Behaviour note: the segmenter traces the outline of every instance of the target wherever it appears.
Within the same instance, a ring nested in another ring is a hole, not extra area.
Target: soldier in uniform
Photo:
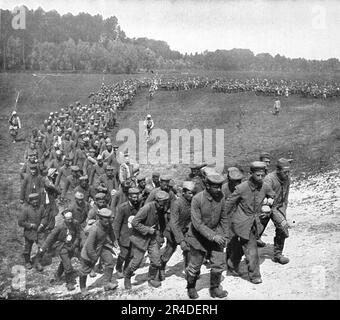
[[[193,197],[191,204],[191,224],[187,236],[187,241],[190,246],[190,257],[187,269],[187,285],[188,295],[190,299],[197,299],[198,295],[195,287],[198,276],[205,257],[208,253],[210,256],[211,265],[210,278],[210,293],[211,297],[215,297],[222,298],[227,296],[227,292],[220,287],[222,273],[225,267],[224,249],[227,243],[228,222],[225,210],[225,201],[221,189],[222,184],[225,180],[224,177],[218,174],[206,176],[206,189]]]
[[[101,258],[104,268],[104,285],[105,290],[115,290],[119,284],[111,282],[114,266],[114,262],[112,254],[112,250],[108,244],[108,237],[115,244],[115,239],[112,225],[111,210],[104,208],[98,211],[97,215],[98,219],[89,231],[89,234],[81,251],[81,265],[79,282],[81,291],[83,295],[87,295],[86,284],[87,275],[90,274],[98,259]]]
[[[79,223],[74,219],[73,219],[72,212],[68,211],[63,213],[63,222],[55,227],[49,235],[42,245],[40,249],[40,253],[46,252],[52,247],[59,256],[61,261],[60,262],[57,271],[55,275],[55,281],[59,282],[63,273],[65,272],[66,284],[67,289],[71,291],[75,289],[72,279],[72,274],[74,270],[72,266],[71,259],[73,256],[79,257],[80,229]]]
[[[281,264],[285,264],[289,262],[288,258],[282,255],[282,252],[284,247],[285,239],[289,236],[288,229],[288,224],[286,220],[286,212],[288,204],[288,200],[290,185],[290,161],[284,158],[280,158],[277,162],[275,171],[270,173],[265,177],[264,182],[268,184],[273,190],[275,194],[274,202],[272,206],[272,212],[270,216],[273,221],[275,226],[274,249],[274,256],[273,261]],[[265,216],[262,220],[263,230],[265,229],[270,218]]]
[[[112,198],[111,204],[110,207],[112,211],[112,213],[113,219],[116,215],[116,211],[118,206],[123,203],[127,201],[128,201],[128,193],[129,189],[131,186],[131,182],[130,180],[126,180],[122,182],[121,187],[115,194]]]
[[[117,259],[116,268],[118,278],[124,278],[123,270],[125,270],[129,264],[132,257],[131,251],[131,247],[130,238],[132,229],[131,228],[131,223],[129,226],[129,221],[136,215],[139,209],[139,197],[140,191],[136,188],[128,188],[128,201],[124,202],[117,207],[117,213],[115,217],[113,229],[120,248],[120,252]],[[124,263],[124,269],[122,268]]]
[[[62,198],[63,202],[66,198],[67,193],[69,195],[67,199],[70,200],[71,198],[70,194],[74,194],[74,189],[78,186],[80,182],[79,183],[80,170],[79,166],[75,165],[73,166],[71,166],[71,175],[66,178],[64,189],[63,189],[61,198]]]
[[[77,191],[79,192],[83,194],[84,194],[84,201],[88,203],[89,203],[90,197],[91,196],[91,192],[89,184],[89,180],[87,175],[86,175],[79,177],[79,184],[74,190],[75,194]]]
[[[25,205],[19,214],[18,221],[18,225],[24,229],[24,240],[25,240],[23,256],[25,261],[25,266],[28,270],[32,268],[31,259],[31,252],[33,244],[36,243],[40,247],[44,237],[43,230],[45,223],[44,219],[45,213],[44,207],[39,204],[40,200],[40,193],[30,193],[28,196],[28,205]],[[40,263],[41,256],[38,254],[35,259],[34,264],[35,268],[39,271],[43,271],[43,268]]]
[[[194,190],[195,194],[196,194],[204,190],[205,188],[205,186],[202,178],[201,169],[205,167],[205,164],[194,164],[190,166],[191,172],[189,175],[189,180],[193,181],[195,184],[195,188]]]
[[[30,174],[25,177],[23,181],[21,186],[20,197],[20,203],[24,203],[28,204],[29,202],[29,198],[28,196],[32,193],[38,193],[40,197],[39,200],[41,205],[43,203],[44,199],[43,200],[44,190],[44,177],[41,176],[38,172],[38,165],[36,164],[30,164]]]
[[[262,283],[257,244],[257,240],[262,229],[263,228],[259,218],[264,199],[273,198],[275,194],[271,187],[263,182],[265,175],[266,164],[259,161],[253,161],[250,166],[250,171],[251,175],[248,180],[243,182],[237,186],[233,194],[228,197],[226,201],[226,211],[228,215],[232,214],[231,219],[231,224],[232,230],[237,237],[239,237],[239,241],[233,245],[228,262],[228,268],[235,274],[239,274],[239,266],[242,256],[242,250],[246,257],[249,279],[252,283],[257,284]]]
[[[244,177],[244,174],[239,168],[235,167],[230,167],[227,171],[227,182],[222,185],[222,192],[224,196],[225,200],[227,200],[231,194],[235,191],[237,185],[239,185],[242,181]],[[235,244],[238,240],[238,238],[233,232],[231,227],[231,223],[233,211],[228,215],[228,238],[229,240],[226,251],[226,264],[228,269],[228,259]],[[238,247],[236,243],[237,249]]]
[[[147,181],[147,184],[149,184],[153,186],[153,188],[158,188],[160,185],[160,173],[158,172],[153,172],[152,175],[151,179]]]
[[[133,230],[130,239],[132,246],[132,255],[133,257],[128,266],[124,271],[124,285],[126,289],[131,289],[131,278],[133,274],[138,268],[142,262],[146,251],[148,251],[150,262],[148,277],[148,281],[149,285],[156,288],[161,286],[161,282],[156,278],[161,265],[160,255],[160,244],[163,240],[163,233],[166,226],[165,216],[167,203],[169,200],[169,195],[166,191],[159,190],[156,194],[156,198],[152,201],[146,204],[140,209],[131,222]]]
[[[116,175],[115,168],[111,166],[107,166],[105,170],[105,174],[100,176],[98,184],[99,184],[106,187],[107,189],[110,194],[113,189],[118,190],[119,186],[119,183],[116,177]]]
[[[189,228],[189,225],[191,221],[191,200],[194,195],[194,190],[195,184],[191,181],[184,181],[183,184],[182,195],[175,201],[173,206],[170,212],[170,221],[167,225],[164,235],[167,240],[165,249],[161,257],[160,279],[162,282],[165,278],[165,271],[166,265],[176,250],[178,244],[180,246],[183,252],[184,262],[185,268],[187,268],[189,257],[190,248],[186,240],[186,234]]]

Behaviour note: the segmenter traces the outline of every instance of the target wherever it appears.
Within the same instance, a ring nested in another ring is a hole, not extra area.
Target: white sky
[[[273,55],[278,53],[292,58],[301,57],[309,59],[327,59],[333,57],[340,58],[340,38],[338,33],[340,29],[340,1],[332,0],[319,1],[315,0],[260,0],[256,1],[244,0],[206,0],[116,0],[0,0],[0,9],[12,9],[17,5],[25,4],[29,9],[37,9],[40,5],[46,12],[55,8],[60,14],[86,12],[93,14],[100,14],[105,18],[112,15],[117,17],[120,25],[128,37],[146,37],[167,42],[173,50],[190,53],[201,52],[205,50],[213,51],[217,49],[248,48],[255,53],[268,52]]]

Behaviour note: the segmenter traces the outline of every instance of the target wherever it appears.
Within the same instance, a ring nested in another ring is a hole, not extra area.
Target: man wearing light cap
[[[89,199],[91,194],[91,191],[89,185],[89,180],[87,175],[82,175],[84,176],[79,177],[79,184],[74,190],[75,194],[77,192],[84,194],[84,201],[88,203],[89,203]]]
[[[155,200],[152,201],[144,205],[135,216],[131,223],[133,229],[130,238],[132,245],[132,254],[133,258],[124,272],[124,285],[126,289],[131,289],[131,278],[133,274],[138,268],[142,262],[146,251],[148,251],[150,262],[148,277],[148,281],[149,285],[156,288],[161,286],[161,282],[157,279],[157,274],[161,266],[160,253],[160,244],[163,240],[163,235],[166,225],[166,219],[165,217],[167,204],[169,200],[169,195],[166,191],[159,190],[156,194]]]
[[[50,248],[53,248],[60,258],[60,262],[57,270],[55,276],[55,281],[59,282],[63,273],[65,272],[66,286],[69,291],[71,291],[75,289],[73,282],[72,274],[74,270],[72,266],[71,259],[75,256],[79,258],[80,231],[80,227],[78,222],[74,219],[71,212],[67,210],[63,212],[63,222],[57,225],[48,236],[41,247],[40,252],[41,253],[47,252]]]
[[[205,188],[205,186],[203,180],[201,169],[207,166],[205,165],[207,164],[194,164],[190,166],[191,172],[189,175],[189,180],[193,181],[195,184],[195,188],[194,190],[195,194],[196,194],[204,190]]]
[[[120,247],[120,253],[117,259],[116,267],[118,278],[123,278],[123,263],[124,265],[124,271],[129,264],[132,257],[131,248],[130,237],[132,233],[131,227],[129,228],[128,222],[136,215],[140,207],[139,198],[139,189],[135,188],[128,188],[128,200],[117,206],[117,212],[115,216],[114,225],[113,229],[117,240]]]
[[[193,197],[191,204],[191,224],[187,236],[187,241],[190,246],[190,258],[187,270],[187,285],[188,295],[190,299],[197,299],[198,295],[196,289],[196,282],[206,254],[210,256],[211,267],[210,276],[210,294],[213,298],[217,297],[222,298],[226,297],[228,293],[220,287],[222,273],[225,267],[224,249],[227,243],[228,231],[228,224],[227,215],[225,211],[225,201],[221,189],[225,178],[217,173],[213,175],[207,175],[206,180],[206,189]]]
[[[115,243],[115,238],[112,226],[111,210],[104,208],[97,213],[98,220],[89,231],[89,234],[81,251],[81,265],[79,282],[81,291],[83,295],[88,294],[86,287],[86,282],[87,276],[95,266],[96,262],[100,258],[104,266],[104,273],[103,277],[105,290],[115,290],[119,284],[111,282],[114,266],[114,262],[112,254],[112,249],[109,242]]]
[[[232,195],[230,195],[226,201],[226,211],[228,215],[232,214],[231,219],[231,227],[235,235],[239,237],[239,241],[232,246],[228,261],[228,269],[235,274],[239,274],[239,266],[242,256],[242,251],[246,257],[249,279],[252,283],[257,284],[262,282],[260,271],[259,254],[258,256],[257,240],[262,229],[262,225],[260,221],[261,209],[265,199],[273,199],[275,194],[271,187],[264,182],[266,164],[259,161],[253,161],[250,166],[250,178],[238,185]]]
[[[194,195],[195,182],[191,181],[183,181],[182,194],[175,202],[170,212],[170,221],[167,225],[164,234],[167,240],[165,249],[161,257],[160,279],[162,282],[165,278],[165,271],[166,265],[176,250],[178,244],[181,247],[183,254],[185,268],[187,268],[189,260],[189,256],[190,248],[188,244],[186,239],[186,235],[188,231],[191,220],[191,202]]]
[[[275,171],[270,173],[265,177],[264,182],[266,183],[274,190],[275,194],[274,202],[272,206],[272,213],[268,216],[263,217],[261,221],[263,225],[263,232],[268,224],[270,217],[275,225],[274,250],[274,256],[273,261],[281,264],[285,264],[289,262],[288,258],[282,255],[283,250],[284,246],[285,240],[289,235],[288,230],[288,224],[286,220],[286,212],[288,205],[288,199],[290,187],[290,167],[291,165],[289,160],[284,158],[280,158],[277,162]]]

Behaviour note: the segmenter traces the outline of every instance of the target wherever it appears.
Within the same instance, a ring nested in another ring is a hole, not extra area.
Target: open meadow
[[[115,132],[126,127],[135,131],[138,139],[138,123],[150,112],[155,122],[155,127],[169,132],[169,146],[171,129],[224,129],[224,168],[237,164],[246,169],[250,162],[257,159],[261,151],[270,152],[275,160],[281,157],[292,158],[292,185],[288,215],[291,230],[285,251],[291,262],[284,266],[271,262],[272,246],[260,249],[263,284],[257,286],[239,278],[223,275],[223,287],[228,290],[230,299],[340,299],[340,192],[339,188],[340,178],[340,100],[303,98],[298,96],[281,97],[281,112],[277,117],[271,113],[275,97],[257,96],[252,92],[227,94],[214,92],[209,88],[184,91],[157,91],[152,101],[147,100],[147,90],[143,89],[139,91],[132,105],[118,112],[118,125],[110,137],[115,141]],[[19,173],[27,141],[25,140],[33,127],[39,127],[51,112],[76,101],[86,104],[90,93],[99,90],[102,81],[108,84],[130,78],[152,77],[152,74],[120,75],[82,74],[40,74],[35,76],[30,73],[1,73],[0,78],[0,289],[0,294],[10,297],[65,299],[79,298],[79,287],[74,294],[67,293],[63,286],[51,287],[49,283],[57,263],[56,259],[39,274],[32,270],[27,272],[26,283],[27,291],[22,293],[11,290],[13,266],[22,264],[23,233],[17,224],[16,216],[20,207],[19,202],[20,180]],[[167,278],[160,289],[152,289],[147,286],[147,266],[138,270],[132,292],[127,294],[120,279],[118,291],[109,294],[94,290],[92,298],[125,299],[187,299],[180,253],[178,249],[170,261],[166,274]],[[9,138],[7,121],[14,104],[17,91],[21,91],[17,109],[23,125],[20,135],[21,142],[12,144]],[[183,180],[189,172],[188,165],[149,165],[141,165],[141,170],[150,173],[154,169],[171,174],[175,181]],[[199,76],[212,78],[222,76],[232,78],[275,77],[269,74],[221,73],[210,72]],[[198,283],[200,299],[209,299],[209,270],[203,267],[202,276]],[[262,240],[268,243],[273,243],[274,228],[271,222]],[[189,74],[174,73],[166,76],[185,77]],[[311,79],[308,75],[295,75],[296,79]],[[325,75],[322,80],[336,79],[336,77]],[[294,78],[293,74],[287,74],[287,79]]]

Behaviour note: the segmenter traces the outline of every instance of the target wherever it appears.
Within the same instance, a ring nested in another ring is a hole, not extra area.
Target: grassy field
[[[118,115],[119,128],[130,128],[137,132],[138,124],[148,112],[152,114],[157,128],[161,128],[170,133],[170,129],[224,129],[224,167],[237,164],[247,168],[249,162],[258,158],[259,151],[268,151],[276,158],[283,156],[293,158],[293,175],[295,179],[302,178],[320,171],[336,168],[339,164],[340,146],[339,124],[340,120],[340,100],[307,99],[295,96],[281,99],[282,111],[277,118],[271,114],[274,97],[262,97],[251,93],[233,94],[214,93],[209,88],[188,91],[170,92],[161,91],[156,93],[150,104],[146,98],[146,91],[140,92],[132,106]],[[0,256],[1,261],[0,280],[0,292],[10,279],[10,267],[16,263],[20,263],[23,242],[22,231],[17,225],[16,216],[19,209],[18,200],[20,185],[19,171],[26,143],[23,141],[14,145],[9,141],[7,119],[13,107],[17,89],[21,92],[17,110],[23,123],[22,138],[24,139],[33,127],[40,126],[49,113],[77,100],[87,104],[89,92],[98,90],[103,80],[108,84],[128,78],[144,77],[144,75],[104,75],[48,75],[44,78],[31,76],[33,74],[0,74],[0,115],[1,119],[0,134]],[[189,172],[188,166],[172,166],[160,167],[161,171],[170,171],[176,179],[182,179]],[[231,78],[241,78],[241,74],[229,74]],[[207,73],[208,77],[218,76],[218,73]],[[249,73],[249,77],[255,76]],[[148,165],[147,170],[152,169]]]

